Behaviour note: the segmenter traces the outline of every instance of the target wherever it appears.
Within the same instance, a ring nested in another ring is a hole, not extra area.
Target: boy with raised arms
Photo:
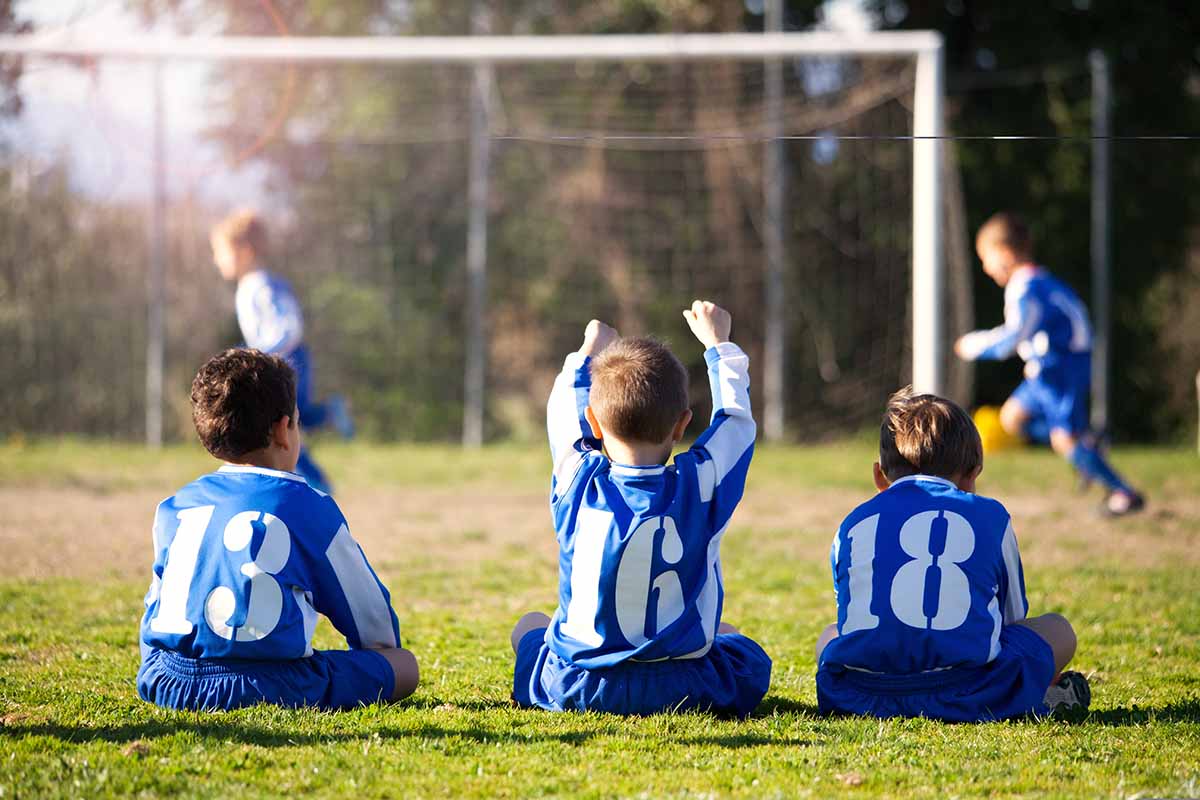
[[[729,340],[731,315],[711,303],[697,301],[682,314],[704,348],[714,405],[710,426],[689,450],[667,463],[690,422],[686,369],[664,345],[651,339],[620,339],[616,331],[595,319],[587,326],[582,348],[568,356],[551,392],[547,412],[553,468],[551,510],[560,550],[559,603],[553,618],[537,611],[521,617],[510,637],[516,656],[513,695],[516,704],[547,709],[640,714],[696,708],[737,715],[751,713],[769,688],[771,661],[760,646],[721,620],[724,595],[719,547],[744,488],[757,430],[749,402],[748,356]]]

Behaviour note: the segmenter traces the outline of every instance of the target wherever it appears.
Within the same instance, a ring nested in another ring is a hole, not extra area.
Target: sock
[[[1026,422],[1023,431],[1024,436],[1031,442],[1039,444],[1046,445],[1050,443],[1050,427],[1047,421],[1043,418],[1031,418]]]
[[[1079,440],[1075,447],[1068,456],[1068,460],[1083,474],[1088,477],[1099,481],[1113,491],[1132,492],[1131,488],[1123,481],[1095,448]]]

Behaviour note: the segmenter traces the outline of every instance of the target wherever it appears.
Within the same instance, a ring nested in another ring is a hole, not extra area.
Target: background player
[[[399,628],[387,591],[371,569],[335,501],[293,473],[300,447],[293,369],[281,359],[255,350],[233,349],[213,357],[198,372],[192,386],[193,419],[201,441],[211,454],[227,463],[218,470],[193,481],[158,506],[154,526],[154,574],[141,627],[142,664],[138,676],[139,695],[147,701],[175,709],[231,709],[263,702],[282,705],[339,708],[409,696],[416,688],[419,675],[415,656],[400,647]],[[324,614],[346,638],[350,651],[313,651],[312,638],[319,614]]]
[[[1005,290],[1005,323],[997,329],[967,333],[956,342],[955,351],[962,359],[1005,359],[1016,353],[1025,361],[1025,379],[1000,410],[1001,423],[1010,434],[1051,445],[1055,451],[1070,461],[1087,481],[1098,480],[1110,491],[1100,510],[1107,515],[1122,515],[1143,509],[1145,500],[1111,468],[1088,429],[1088,408],[1091,380],[1091,329],[1086,308],[1071,289],[1034,262],[1032,238],[1024,221],[1014,214],[1003,212],[993,215],[979,230],[975,245],[985,273]]]
[[[344,399],[334,394],[324,404],[314,402],[311,396],[312,378],[308,349],[303,342],[304,325],[300,306],[289,284],[281,278],[267,271],[263,265],[269,251],[266,226],[254,211],[243,210],[234,213],[213,228],[210,238],[214,261],[221,275],[228,281],[237,281],[236,303],[237,319],[246,346],[285,358],[294,368],[297,378],[297,399],[302,427],[311,429],[330,425],[346,438],[352,438],[354,430]],[[330,484],[322,471],[303,447],[296,470],[316,488],[329,493]]]
[[[1069,623],[1056,613],[1028,619],[1022,566],[1011,519],[1001,503],[973,494],[984,461],[979,436],[969,416],[953,402],[931,395],[915,395],[905,388],[891,397],[881,426],[880,460],[873,465],[877,495],[850,513],[839,528],[830,552],[839,620],[824,631],[817,643],[817,695],[821,710],[878,716],[921,716],[954,721],[981,721],[1088,705],[1091,696],[1085,677],[1073,671],[1055,679],[1075,653],[1076,637]]]
[[[539,612],[524,615],[511,634],[516,660],[513,697],[517,704],[555,710],[593,710],[632,715],[695,708],[745,715],[755,708],[769,687],[771,662],[760,646],[720,620],[724,596],[718,546],[742,493],[757,431],[749,405],[748,356],[729,340],[730,314],[710,303],[697,301],[683,315],[705,349],[713,401],[712,423],[690,450],[666,464],[690,420],[686,370],[664,345],[649,339],[618,340],[617,331],[595,320],[588,324],[582,349],[568,356],[549,399],[547,414],[553,464],[551,509],[560,547],[559,606],[553,619]]]

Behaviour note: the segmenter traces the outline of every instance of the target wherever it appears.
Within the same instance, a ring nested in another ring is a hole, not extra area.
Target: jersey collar
[[[917,474],[904,477],[892,482],[889,489],[906,482],[920,481],[937,483],[952,488],[957,488],[953,482],[941,477],[921,474]]]
[[[610,469],[611,474],[627,477],[640,477],[662,475],[666,469],[666,465],[635,466],[616,464],[618,463],[612,462]]]
[[[261,467],[240,465],[225,464],[218,469],[218,472],[240,474],[257,474],[272,477],[295,481],[302,483],[308,483],[303,477],[294,473]]]

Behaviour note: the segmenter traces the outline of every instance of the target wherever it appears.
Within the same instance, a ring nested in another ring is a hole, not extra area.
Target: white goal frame
[[[23,35],[0,35],[0,54],[50,58],[99,58],[163,63],[182,61],[265,63],[458,63],[482,69],[502,63],[731,60],[758,61],[804,56],[915,57],[916,73],[913,103],[912,256],[912,382],[917,391],[945,393],[944,257],[942,216],[941,141],[943,134],[944,65],[942,36],[932,31],[844,33],[823,32],[642,35],[409,37],[186,37],[153,34],[99,38],[63,28]],[[151,224],[151,299],[147,379],[147,442],[161,444],[162,419],[163,309],[153,307],[162,294],[164,267],[163,172],[157,168],[155,194],[161,201]],[[768,319],[764,357],[766,433],[769,439],[782,436],[784,319]],[[482,443],[485,363],[482,323],[469,331],[463,444],[476,445]],[[486,214],[473,208],[467,249],[471,304],[483,308],[486,255]],[[480,182],[486,200],[487,145],[473,137],[472,161],[484,174],[473,178],[470,196],[475,206]],[[156,68],[154,85],[156,153],[162,153],[162,71]],[[467,317],[483,320],[481,312]]]

